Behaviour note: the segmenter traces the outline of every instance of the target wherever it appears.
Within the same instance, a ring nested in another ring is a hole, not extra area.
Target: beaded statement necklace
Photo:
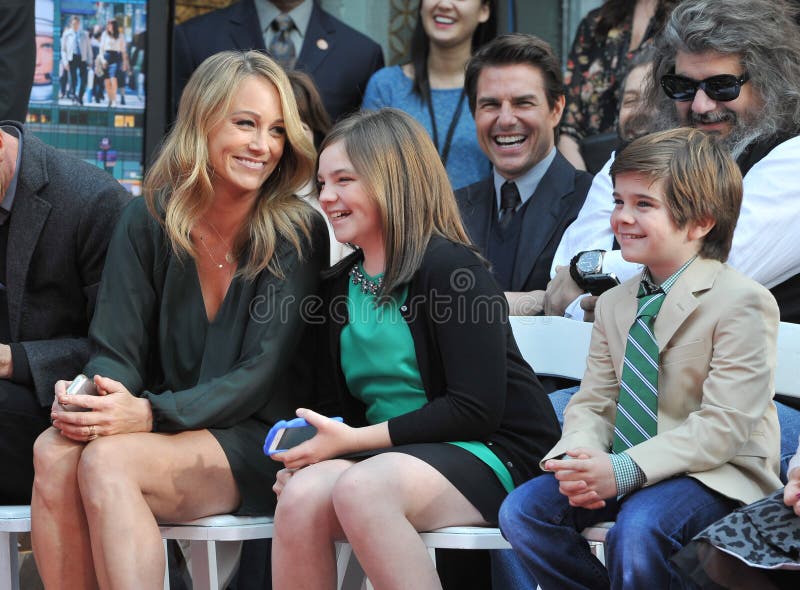
[[[353,285],[359,286],[362,293],[375,296],[381,288],[383,284],[383,275],[377,279],[370,279],[362,271],[359,264],[356,262],[349,272],[350,277]]]

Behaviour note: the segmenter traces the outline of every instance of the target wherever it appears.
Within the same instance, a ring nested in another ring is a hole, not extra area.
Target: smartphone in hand
[[[92,380],[85,375],[79,373],[66,389],[66,393],[68,396],[77,394],[82,395],[98,395],[98,392]],[[62,407],[68,411],[92,411],[88,408],[86,408],[72,404],[63,404]]]
[[[276,423],[270,430],[267,436],[264,444],[263,451],[266,455],[271,455],[285,451],[306,441],[312,438],[316,435],[317,431],[316,427],[309,425],[304,418],[296,418],[288,421],[282,420]],[[344,422],[341,417],[334,417],[330,419],[340,422]]]

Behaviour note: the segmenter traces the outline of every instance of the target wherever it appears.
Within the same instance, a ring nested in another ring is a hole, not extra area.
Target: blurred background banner
[[[27,121],[28,127],[44,141],[109,171],[134,194],[140,193],[143,174],[169,125],[171,93],[171,38],[173,26],[197,15],[230,5],[235,0],[134,0],[107,2],[84,0],[35,0],[36,20],[36,65]],[[387,64],[402,63],[408,59],[408,48],[416,17],[419,0],[319,0],[323,8],[380,44]],[[589,10],[601,4],[601,0],[498,0],[498,20],[500,32],[514,30],[536,34],[548,41],[564,61],[580,18]],[[124,63],[117,68],[111,81],[107,71],[98,65],[104,33],[116,26],[121,39],[112,42],[124,52]],[[71,63],[76,51],[72,29],[72,17],[78,17],[80,44],[88,42],[88,49],[83,49],[80,62]],[[111,85],[115,86],[113,107],[109,105]]]

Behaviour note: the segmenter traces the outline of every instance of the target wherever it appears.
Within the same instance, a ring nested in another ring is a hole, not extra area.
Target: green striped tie
[[[658,346],[652,331],[653,324],[665,297],[662,289],[650,293],[643,283],[639,287],[637,316],[630,329],[627,341],[615,425],[612,451],[617,454],[648,439],[657,434],[658,394]]]

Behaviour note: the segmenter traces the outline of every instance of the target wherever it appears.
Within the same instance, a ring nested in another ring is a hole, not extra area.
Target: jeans
[[[574,394],[579,390],[579,386],[574,386],[574,387],[558,390],[548,394],[551,404],[555,411],[559,424],[563,429],[564,415],[564,410]]]
[[[798,449],[798,437],[800,434],[800,411],[776,401],[775,404],[777,408],[781,437],[781,455],[780,476],[782,481],[786,483],[786,469],[791,458]]]
[[[604,589],[614,588],[619,590],[687,588],[668,559],[696,534],[735,508],[739,504],[711,490],[695,480],[685,476],[669,479],[631,493],[620,500],[610,498],[603,509],[591,510],[570,507],[567,498],[559,493],[557,479],[551,474],[546,474],[529,481],[512,492],[503,503],[499,515],[500,527],[524,565],[543,590]],[[607,534],[607,569],[591,553],[587,542],[579,533],[585,528],[601,521],[617,521]]]

